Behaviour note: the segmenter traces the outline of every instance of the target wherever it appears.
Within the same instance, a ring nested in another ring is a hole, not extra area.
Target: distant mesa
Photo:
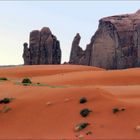
[[[94,35],[92,36],[91,41],[87,46],[85,50],[82,50],[82,49],[79,45],[81,37],[80,37],[79,33],[74,37],[71,50],[69,63],[74,64],[87,65],[91,66],[95,66],[107,69],[120,69],[140,66],[140,10],[137,11],[137,12],[133,14],[129,14],[113,16],[100,19],[98,29]]]
[[[51,30],[47,27],[44,27],[40,30],[42,31],[37,30],[33,30],[30,34],[29,43],[29,49],[28,47],[28,43],[25,43],[23,44],[24,48],[23,54],[24,64],[27,65],[31,65],[48,64],[60,64],[61,62],[61,51],[60,44],[56,37],[52,34]]]

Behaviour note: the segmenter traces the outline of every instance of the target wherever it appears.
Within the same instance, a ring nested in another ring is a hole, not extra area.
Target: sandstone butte
[[[79,45],[81,37],[80,36],[78,32],[76,35],[72,43],[72,47],[71,50],[69,63],[74,64],[87,65],[91,66],[95,66],[107,69],[120,69],[132,67],[136,67],[140,66],[140,14],[140,9],[136,12],[137,13],[112,16],[103,18],[99,20],[99,24],[98,29],[93,36],[92,35],[91,41],[87,46],[85,50],[82,50],[82,49]]]
[[[37,30],[33,30],[30,34],[29,43],[29,49],[28,47],[28,43],[25,42],[23,45],[24,47],[23,56],[25,66],[26,65],[31,65],[48,64],[60,64],[61,62],[61,51],[60,44],[56,37],[56,36],[53,35],[51,31],[48,27],[44,27],[40,30],[42,31]]]

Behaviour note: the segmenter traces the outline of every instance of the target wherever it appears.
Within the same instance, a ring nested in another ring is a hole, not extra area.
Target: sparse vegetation
[[[9,80],[5,77],[0,77],[0,81],[6,81]]]
[[[11,107],[5,106],[1,109],[3,110],[0,110],[1,113],[6,113],[10,111],[11,110],[13,109],[9,108]]]
[[[10,98],[5,98],[1,100],[0,99],[0,104],[6,104],[10,103],[12,99]]]
[[[57,85],[59,86],[55,85],[50,85],[43,83],[31,83],[33,82],[29,83],[31,82],[27,83],[19,82],[15,82],[16,85],[19,85],[30,86],[28,85],[33,86],[43,86],[41,87],[46,86],[50,88],[64,88],[71,87],[67,85],[61,86]]]
[[[22,81],[22,83],[26,85],[26,84],[29,85],[27,84],[32,84],[32,81],[28,78],[24,78]]]
[[[112,109],[113,113],[116,113],[120,111],[118,108],[114,108]]]
[[[92,111],[86,108],[84,110],[83,108],[80,112],[80,114],[83,118],[84,117],[88,116],[91,111],[92,113]]]
[[[82,123],[76,125],[75,127],[75,131],[79,131],[85,128],[90,124],[86,122],[82,122]],[[84,117],[88,116],[91,111],[92,110],[87,109],[89,108],[84,108],[86,109],[82,109],[80,112],[80,114],[83,118]],[[86,103],[87,102],[87,98],[86,97],[82,97],[81,99],[80,97],[79,103],[82,104]]]
[[[120,108],[122,109],[116,108],[114,108],[112,109],[113,113],[116,113],[121,111],[125,111],[125,108]]]
[[[79,131],[84,129],[85,128],[90,124],[86,122],[82,122],[84,123],[77,124],[75,128],[75,131]]]
[[[125,111],[125,108],[122,108],[121,111]]]
[[[80,98],[80,102],[79,100],[80,104],[83,104],[87,102],[87,99],[84,97]]]

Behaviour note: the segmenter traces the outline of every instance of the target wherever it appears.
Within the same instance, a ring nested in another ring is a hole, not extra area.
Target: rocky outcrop
[[[72,44],[71,52],[70,57],[70,62],[68,63],[77,64],[81,64],[81,60],[84,54],[83,55],[84,51],[82,49],[79,45],[81,39],[81,35],[80,37],[79,33],[77,33],[76,36],[75,36],[73,41]]]
[[[61,62],[61,51],[59,42],[55,36],[53,35],[48,27],[45,27],[40,30],[42,31],[35,30],[30,33],[29,45],[29,49],[28,46],[28,44],[26,43],[23,44],[24,48],[23,54],[24,64],[26,65],[30,65],[47,64],[60,64]]]
[[[87,65],[89,65],[89,58],[91,53],[90,48],[91,48],[90,45],[87,45],[85,52],[80,46],[79,46],[81,38],[80,34],[78,32],[75,37],[74,38],[74,39],[72,43],[71,51],[69,63],[72,64]]]
[[[103,18],[99,21],[99,24],[98,29],[94,35],[91,40],[91,42],[88,46],[85,51],[82,51],[82,55],[78,56],[80,57],[79,59],[75,61],[75,58],[70,57],[70,61],[71,63],[76,62],[73,64],[81,64],[100,67],[108,69],[119,69],[133,67],[140,66],[140,10],[133,14],[129,14],[114,16]],[[74,45],[72,45],[72,50],[71,54],[77,53],[75,48],[74,50]],[[80,63],[81,61],[80,62],[81,58],[83,61],[83,56],[84,56],[84,60],[86,59],[85,63]],[[85,55],[86,53],[89,55]]]

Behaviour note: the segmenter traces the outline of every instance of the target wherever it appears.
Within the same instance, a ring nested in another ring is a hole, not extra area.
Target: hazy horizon
[[[0,40],[0,65],[10,65],[23,64],[22,54],[23,52],[23,43],[29,41],[29,33],[33,30],[39,30],[43,27],[49,27],[54,35],[55,35],[60,42],[62,53],[62,63],[69,60],[69,57],[71,48],[71,44],[73,39],[77,32],[81,34],[81,39],[80,46],[84,49],[89,42],[91,38],[94,34],[98,27],[98,20],[104,17],[121,14],[131,13],[135,12],[139,9],[140,1],[81,1],[4,1],[0,1],[0,18],[1,20],[0,25],[1,29]]]

